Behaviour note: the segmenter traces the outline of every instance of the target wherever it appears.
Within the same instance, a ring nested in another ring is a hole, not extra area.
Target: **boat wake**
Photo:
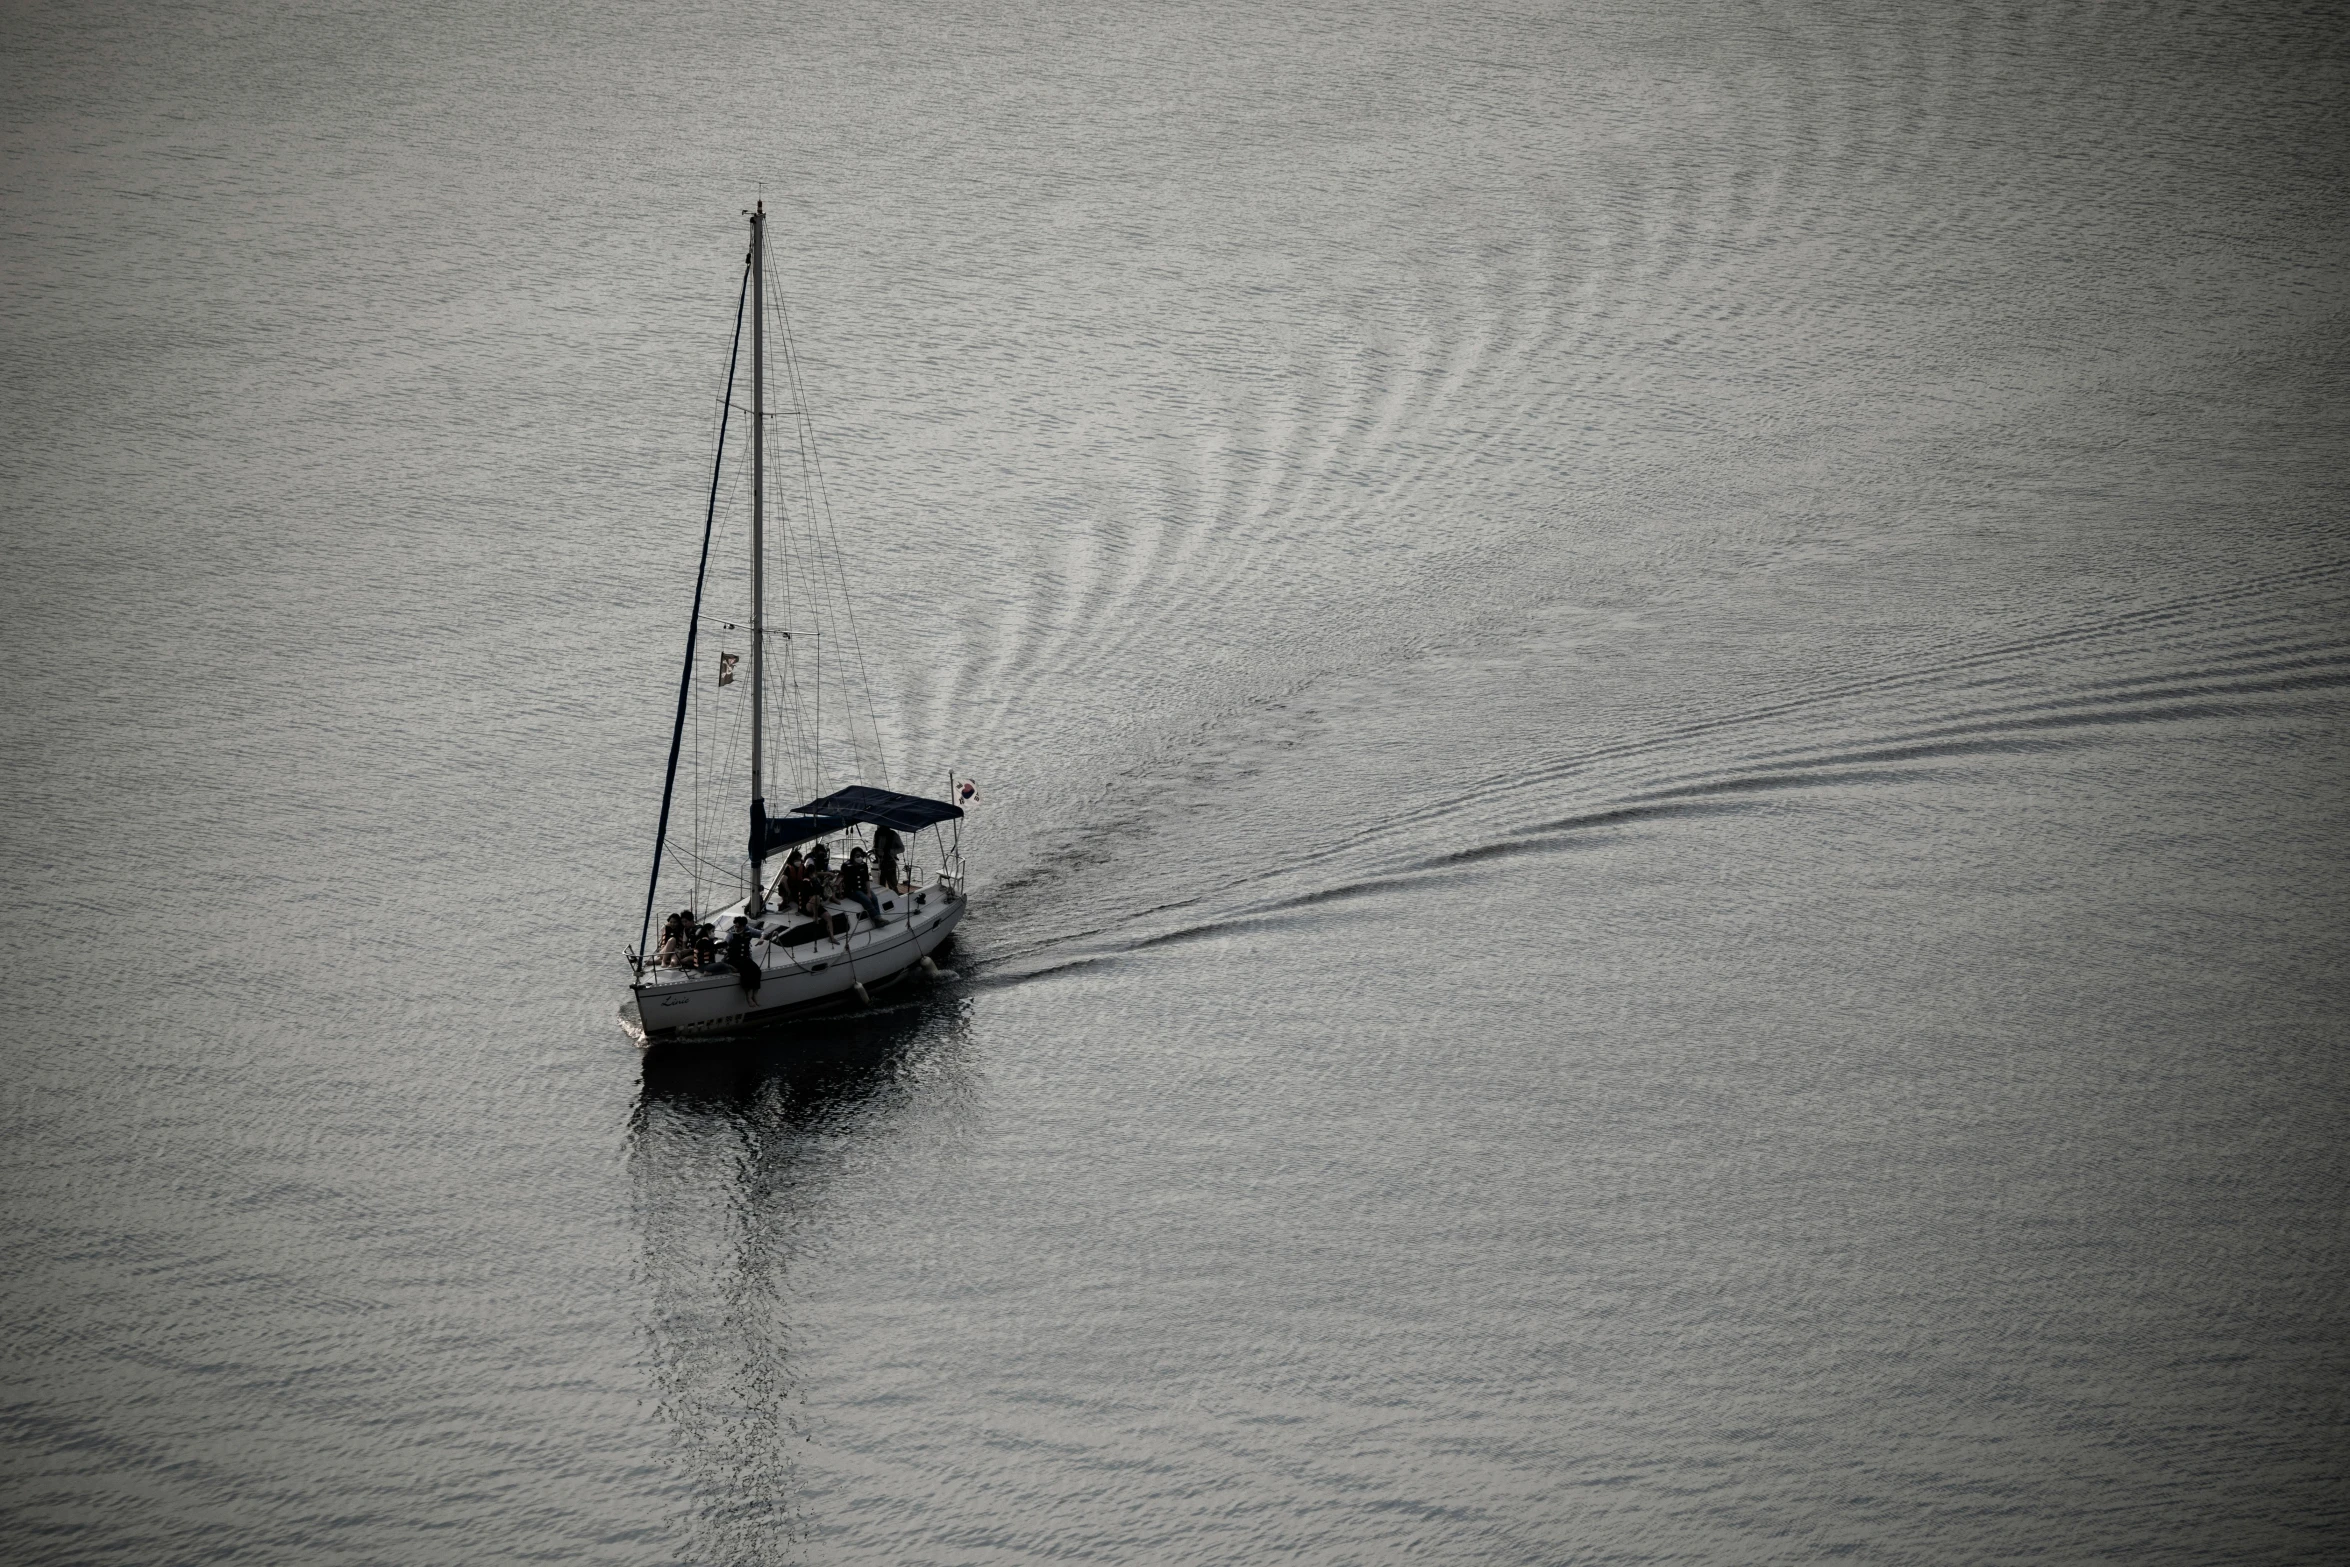
[[[1104,845],[1084,881],[1164,893],[1123,908],[1071,899],[1066,860],[1017,876],[994,894],[1013,909],[1002,928],[1032,933],[983,953],[974,977],[982,986],[1020,983],[1153,950],[1282,924],[1310,910],[1472,878],[1509,859],[1582,851],[1681,820],[1758,812],[1810,795],[1824,802],[1861,791],[1960,784],[1990,764],[2030,765],[2032,759],[2156,738],[2202,737],[2249,749],[2263,731],[2296,730],[2338,715],[2350,668],[2341,597],[2350,563],[2334,561],[1988,642],[1952,656],[1779,694],[1760,703],[1562,750],[1536,748],[1375,812],[1334,818],[1318,841],[1290,842],[1285,853],[1221,855],[1194,843],[1174,860],[1199,872],[1187,888],[1162,856],[1132,864]],[[1239,777],[1222,815],[1295,824],[1312,819],[1313,768],[1290,767],[1271,789],[1257,776]],[[1048,910],[1082,905],[1093,918],[1054,929]]]

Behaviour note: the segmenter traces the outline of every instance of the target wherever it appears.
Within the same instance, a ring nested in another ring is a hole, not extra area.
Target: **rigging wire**
[[[710,537],[713,526],[722,465],[724,417],[722,412],[720,435],[714,457],[702,550],[695,583],[694,602],[680,678],[678,709],[674,723],[656,838],[656,851],[648,882],[640,938],[633,961],[641,968],[649,941],[650,921],[658,889],[662,856],[674,795],[677,766],[690,697],[701,599],[706,581]],[[742,315],[753,278],[746,266],[729,357],[727,376],[729,401],[740,343]]]
[[[883,786],[888,787],[889,773],[873,705],[872,687],[846,573],[845,552],[841,544],[813,424],[808,412],[809,401],[789,317],[788,299],[777,274],[775,294],[784,366],[793,396],[805,494],[812,476],[814,509],[820,510],[831,547],[833,571],[839,587],[851,654],[855,658],[857,683],[871,733],[873,768]],[[844,710],[853,754],[861,752],[862,740],[855,734],[854,711],[844,692]],[[772,255],[767,263],[774,272]]]
[[[706,867],[713,876],[731,880],[733,876],[732,870],[681,844],[673,842],[667,846],[667,852],[690,861],[697,871]],[[697,900],[695,907],[697,913],[706,912]]]
[[[712,726],[705,749],[696,756],[696,765],[712,777],[712,797],[699,805],[693,825],[693,842],[702,843],[720,829],[712,818],[721,818],[729,807],[729,795],[720,783],[736,771],[736,757],[743,753],[743,702],[732,702],[723,725]],[[740,537],[741,502],[747,483],[744,470],[737,465],[719,528],[719,542],[732,548]],[[699,860],[719,879],[732,882],[737,875],[709,860]],[[696,700],[716,700],[722,686],[696,686]]]

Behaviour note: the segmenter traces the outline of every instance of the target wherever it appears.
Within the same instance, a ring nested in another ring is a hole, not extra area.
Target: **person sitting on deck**
[[[665,919],[656,956],[657,965],[668,967],[683,967],[689,958],[684,936],[683,921],[681,915],[673,913]]]
[[[842,895],[861,905],[873,923],[879,926],[883,921],[881,909],[871,889],[870,871],[863,848],[854,848],[841,871]]]
[[[809,850],[806,867],[812,883],[820,889],[830,872],[830,849],[826,843],[817,842]]]
[[[692,942],[692,957],[695,967],[705,970],[715,966],[718,953],[718,945],[714,925],[709,922],[702,922],[695,929]]]
[[[879,882],[884,889],[894,892],[902,891],[899,885],[899,862],[904,846],[903,841],[893,829],[886,825],[876,827],[873,841]]]
[[[819,889],[800,853],[795,849],[787,859],[783,875],[778,884],[778,893],[787,909],[812,918],[821,914],[822,901]]]
[[[725,945],[726,963],[737,975],[745,989],[755,1002],[763,974],[751,952],[752,932],[745,917],[738,914],[733,920]]]

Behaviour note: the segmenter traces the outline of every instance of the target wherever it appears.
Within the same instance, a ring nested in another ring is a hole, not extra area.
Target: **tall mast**
[[[764,407],[763,347],[764,208],[761,200],[752,217],[752,503],[750,525],[751,571],[751,731],[750,746],[753,834],[749,907],[755,912],[760,908],[764,827],[764,650],[763,545]]]

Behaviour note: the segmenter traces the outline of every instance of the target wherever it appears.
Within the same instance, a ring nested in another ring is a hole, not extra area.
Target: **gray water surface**
[[[888,6],[883,7],[17,7],[0,27],[0,463],[7,522],[0,852],[9,898],[0,1550],[12,1562],[2315,1562],[2350,1542],[2345,963],[2350,956],[2349,31],[2331,6]],[[895,783],[979,779],[961,978],[832,1034],[815,1068],[770,1045],[647,1062],[613,1021],[640,906],[748,206],[766,199]]]

